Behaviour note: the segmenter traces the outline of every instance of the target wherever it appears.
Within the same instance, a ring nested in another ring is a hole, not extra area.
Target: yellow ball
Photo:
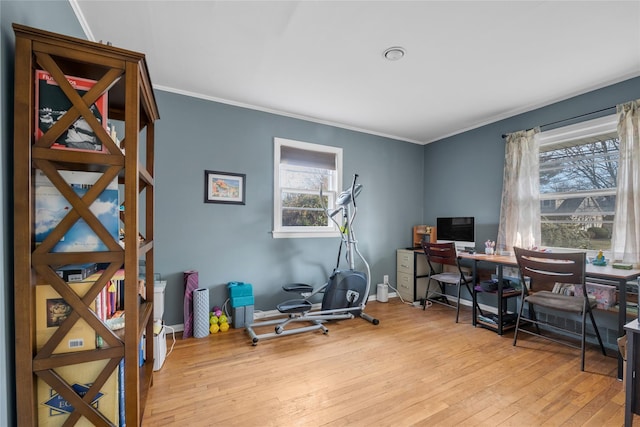
[[[214,324],[218,324],[218,318],[215,316],[210,316],[209,322],[213,325]]]
[[[218,322],[219,324],[228,323],[228,320],[226,315],[222,314],[218,317]]]
[[[209,328],[211,334],[214,334],[218,332],[220,328],[218,324],[217,323],[213,323],[212,325],[211,323],[210,330]]]
[[[225,332],[229,330],[229,324],[225,322],[220,324],[219,328],[221,332]]]

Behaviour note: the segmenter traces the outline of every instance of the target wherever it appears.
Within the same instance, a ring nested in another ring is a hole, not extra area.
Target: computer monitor
[[[471,247],[475,247],[475,221],[474,217],[438,217],[436,220],[436,226],[437,242],[455,242],[457,248]]]

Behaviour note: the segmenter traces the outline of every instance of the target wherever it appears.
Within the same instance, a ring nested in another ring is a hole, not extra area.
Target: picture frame
[[[211,203],[234,204],[245,205],[246,174],[224,172],[208,170],[205,171],[204,203]]]

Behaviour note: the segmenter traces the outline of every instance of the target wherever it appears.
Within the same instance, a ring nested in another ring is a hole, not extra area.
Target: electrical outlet
[[[389,277],[388,275],[384,275],[383,278],[383,282],[384,284],[388,284],[389,282]]]

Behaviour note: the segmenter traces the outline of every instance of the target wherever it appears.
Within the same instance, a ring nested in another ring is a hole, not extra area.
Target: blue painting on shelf
[[[61,221],[71,209],[71,205],[45,175],[41,170],[36,170],[35,183],[36,188],[35,207],[35,234],[36,244],[40,244]],[[106,246],[84,220],[80,217],[58,243],[53,247],[52,252],[78,252],[109,251]],[[115,241],[119,241],[119,209],[117,180],[114,180],[91,205],[90,209],[97,218],[105,227],[113,237]],[[77,171],[68,171],[60,170],[60,174],[81,198],[100,177],[100,173]]]

